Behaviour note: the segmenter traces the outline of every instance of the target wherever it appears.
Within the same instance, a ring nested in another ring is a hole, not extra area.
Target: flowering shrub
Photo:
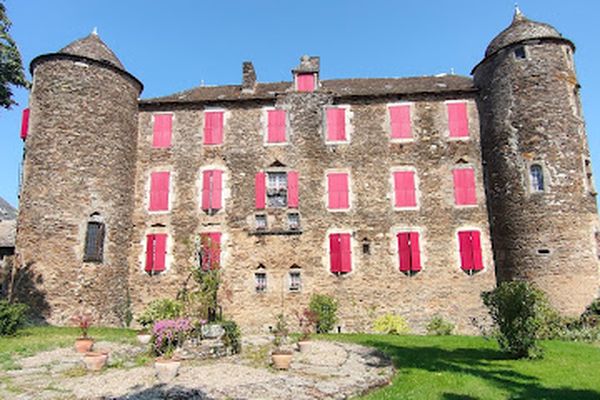
[[[170,357],[177,346],[183,343],[184,340],[189,336],[193,329],[190,319],[184,318],[179,318],[174,320],[160,320],[155,323],[152,330],[153,336],[153,350],[156,355]]]
[[[93,319],[91,313],[87,312],[80,312],[72,317],[71,320],[80,330],[81,334],[81,338],[87,338],[89,329],[92,324]]]

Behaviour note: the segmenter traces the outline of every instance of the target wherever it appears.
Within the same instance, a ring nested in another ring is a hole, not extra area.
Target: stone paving
[[[321,341],[313,342],[310,350],[305,353],[295,352],[290,371],[276,371],[268,366],[269,356],[267,342],[261,338],[245,339],[243,354],[214,360],[194,361],[184,361],[176,378],[167,384],[158,383],[152,365],[137,366],[134,359],[145,350],[135,346],[111,343],[99,343],[96,348],[109,350],[111,355],[110,367],[95,373],[85,371],[80,356],[68,347],[40,353],[17,361],[21,368],[0,372],[0,398],[21,400],[90,399],[139,400],[162,399],[286,399],[303,400],[326,399],[347,399],[388,384],[394,372],[390,360],[374,349],[352,344]]]

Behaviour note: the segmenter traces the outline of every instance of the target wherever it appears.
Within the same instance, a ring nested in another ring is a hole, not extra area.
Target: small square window
[[[258,231],[262,231],[267,229],[267,216],[265,215],[256,215],[255,218],[256,226],[256,230]]]
[[[268,172],[267,189],[267,205],[270,207],[275,207],[280,208],[287,207],[287,172]]]
[[[288,225],[290,230],[299,230],[300,228],[300,218],[298,213],[292,213],[288,214]]]
[[[523,46],[519,46],[514,50],[514,54],[516,59],[526,59],[526,54],[525,49]]]
[[[266,292],[267,286],[267,278],[266,273],[262,272],[257,272],[259,273],[255,273],[255,291],[259,293]]]
[[[289,290],[292,291],[300,291],[301,289],[301,275],[300,271],[291,271],[289,275]]]

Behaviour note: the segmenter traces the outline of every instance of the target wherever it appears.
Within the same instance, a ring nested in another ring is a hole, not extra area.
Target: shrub
[[[166,298],[164,299],[158,299],[151,302],[137,320],[146,329],[153,325],[157,321],[162,320],[175,319],[181,316],[183,308],[181,302]]]
[[[11,303],[6,300],[0,300],[0,336],[13,335],[24,324],[26,319],[25,317],[28,306],[24,304],[16,303]]]
[[[222,338],[223,344],[227,347],[231,349],[234,354],[238,354],[241,350],[241,334],[238,325],[234,321],[230,320],[225,320],[220,323],[225,332]]]
[[[443,336],[452,335],[455,327],[453,323],[445,320],[440,316],[434,316],[428,324],[426,325],[427,335]]]
[[[397,335],[405,334],[410,333],[409,327],[406,321],[402,316],[391,314],[386,314],[379,317],[374,321],[373,326],[373,330],[378,333]]]
[[[317,333],[326,333],[332,330],[337,320],[337,312],[338,304],[336,300],[330,296],[318,294],[312,294],[309,305],[309,310],[314,313],[316,320],[316,327]]]
[[[152,331],[153,337],[153,349],[155,354],[161,356],[170,357],[177,346],[184,342],[191,332],[193,328],[190,320],[186,318],[179,318],[177,319],[159,320],[154,323]]]
[[[551,309],[543,292],[527,283],[519,281],[513,282],[504,282],[492,291],[482,293],[483,302],[488,308],[492,319],[497,327],[496,337],[501,348],[506,352],[517,358],[529,357],[533,358],[542,356],[541,349],[536,341],[554,328],[547,326],[548,321],[555,314]]]
[[[580,318],[582,325],[589,327],[596,327],[600,326],[600,298],[594,300],[586,309]]]

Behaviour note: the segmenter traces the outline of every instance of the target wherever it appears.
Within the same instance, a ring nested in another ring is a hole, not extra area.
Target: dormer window
[[[297,91],[302,92],[313,92],[315,89],[315,73],[297,73],[296,76],[296,85]]]
[[[314,92],[318,86],[318,77],[320,66],[320,57],[304,55],[300,60],[300,64],[292,70],[292,72],[294,79],[294,89],[299,92]]]

